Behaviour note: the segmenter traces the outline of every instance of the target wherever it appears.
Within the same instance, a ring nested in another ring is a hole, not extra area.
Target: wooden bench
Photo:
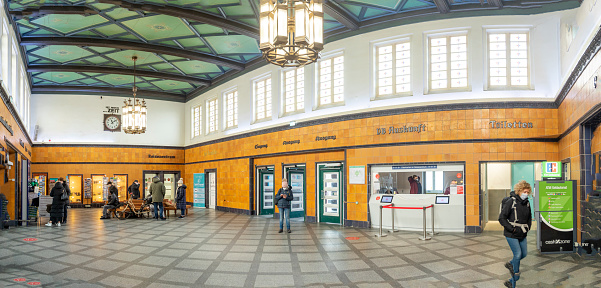
[[[166,198],[163,202],[165,214],[168,219],[170,215],[170,211],[174,211],[174,216],[178,215],[177,214],[177,211],[182,209],[176,209],[176,206],[171,205],[167,204],[169,203],[167,199]],[[186,205],[186,215],[188,215],[189,214],[188,209],[191,208],[191,205]]]

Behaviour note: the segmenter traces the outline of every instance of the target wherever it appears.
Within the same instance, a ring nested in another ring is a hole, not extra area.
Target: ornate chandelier
[[[282,67],[294,67],[303,66],[315,62],[320,57],[319,53],[323,48],[323,0],[261,0],[260,17],[260,48],[263,53],[263,57],[269,62]]]
[[[137,89],[136,84],[135,68],[135,64],[137,57],[133,55],[132,59],[134,63],[134,81],[132,90],[133,92],[133,103],[131,99],[124,100],[124,105],[122,109],[122,125],[123,131],[127,134],[140,134],[145,133],[146,129],[146,125],[147,109],[146,105],[145,100],[140,101],[140,99],[136,98]]]

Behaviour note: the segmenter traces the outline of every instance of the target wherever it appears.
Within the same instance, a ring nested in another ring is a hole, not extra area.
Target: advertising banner
[[[562,168],[561,162],[542,162],[541,169],[542,167],[542,176],[543,180],[550,178],[554,179],[561,180],[562,175],[561,166]]]
[[[205,206],[205,174],[203,173],[194,173],[193,176],[193,192],[194,198],[193,196],[194,203],[193,207],[200,207],[204,208]]]
[[[537,194],[538,208],[538,230],[537,234],[539,237],[538,245],[541,252],[573,252],[574,246],[574,204],[573,199],[574,185],[574,181],[559,181],[555,182],[539,181],[538,185],[539,189]]]

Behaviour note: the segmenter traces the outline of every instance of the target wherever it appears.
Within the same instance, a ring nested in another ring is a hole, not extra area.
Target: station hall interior
[[[0,0],[0,136],[0,259],[0,287],[46,286],[51,287],[601,287],[601,128],[601,5],[595,0],[369,0]],[[520,231],[528,254],[520,263],[511,240]],[[502,216],[517,215],[516,201],[533,222],[527,225]],[[65,182],[70,192],[64,199],[51,193]],[[59,201],[65,208],[58,226],[55,220]],[[294,196],[282,199],[282,190]]]

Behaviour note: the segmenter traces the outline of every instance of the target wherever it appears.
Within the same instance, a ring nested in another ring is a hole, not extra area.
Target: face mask
[[[520,197],[522,200],[526,200],[528,197],[528,195],[524,193],[520,195]]]

